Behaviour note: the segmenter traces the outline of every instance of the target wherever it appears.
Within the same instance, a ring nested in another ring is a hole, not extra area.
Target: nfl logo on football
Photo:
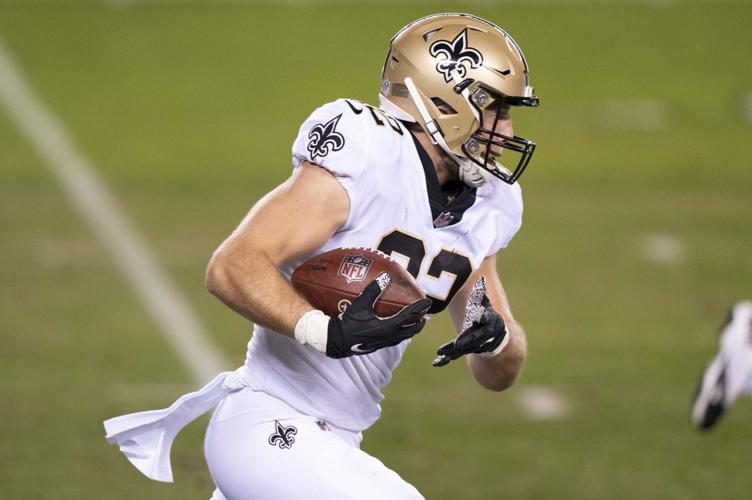
[[[346,255],[343,260],[339,268],[338,274],[344,278],[349,283],[364,280],[371,265],[372,260],[366,258],[361,255]]]

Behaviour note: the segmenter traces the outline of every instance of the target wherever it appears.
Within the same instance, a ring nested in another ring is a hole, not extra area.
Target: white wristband
[[[492,351],[479,353],[476,355],[483,357],[492,357],[496,356],[501,353],[504,348],[508,345],[511,334],[508,329],[506,334],[500,345]]]
[[[319,310],[313,310],[307,312],[297,321],[294,332],[294,338],[302,344],[308,344],[325,354],[328,336],[328,325],[330,318]]]

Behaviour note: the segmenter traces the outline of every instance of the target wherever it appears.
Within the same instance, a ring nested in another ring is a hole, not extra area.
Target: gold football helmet
[[[481,18],[467,14],[443,13],[421,18],[407,25],[392,38],[382,73],[380,100],[381,107],[398,118],[419,124],[440,147],[460,164],[460,177],[467,184],[478,187],[491,174],[510,184],[516,182],[528,164],[535,149],[535,142],[516,136],[511,137],[494,132],[504,105],[536,107],[540,101],[529,84],[527,63],[517,43],[501,28]],[[517,152],[521,155],[514,170],[506,169],[490,154],[494,146]],[[492,129],[483,128],[483,112],[496,112]]]

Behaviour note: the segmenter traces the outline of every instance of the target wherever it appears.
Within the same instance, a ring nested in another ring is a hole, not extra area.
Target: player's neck
[[[428,135],[420,127],[416,127],[416,129],[410,130],[428,154],[434,166],[440,187],[452,180],[458,180],[458,166],[450,156],[437,144],[433,143]]]

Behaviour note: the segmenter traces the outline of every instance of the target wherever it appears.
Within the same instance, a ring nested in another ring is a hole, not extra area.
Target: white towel
[[[217,405],[228,394],[249,386],[245,366],[234,371],[221,373],[200,390],[182,396],[167,409],[140,412],[116,417],[105,421],[106,439],[112,444],[116,444],[134,466],[150,479],[166,482],[173,482],[170,458],[170,449],[176,436],[182,428]]]

